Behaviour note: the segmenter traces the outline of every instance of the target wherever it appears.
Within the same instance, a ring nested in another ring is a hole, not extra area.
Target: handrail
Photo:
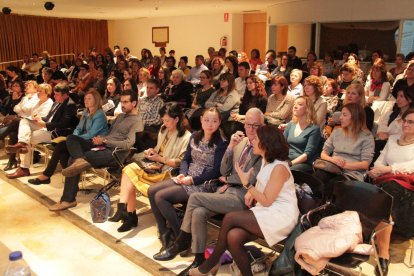
[[[24,61],[23,59],[19,59],[21,60],[17,60],[2,62],[0,62],[0,65],[12,63],[16,63]],[[75,54],[74,53],[70,53],[68,54],[64,54],[54,55],[50,55],[50,57],[54,57],[67,56],[71,56],[75,57]]]

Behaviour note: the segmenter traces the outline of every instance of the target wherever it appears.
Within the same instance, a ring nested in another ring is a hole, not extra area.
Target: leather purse
[[[322,159],[316,159],[313,164],[314,171],[318,170],[317,169],[325,171],[329,173],[340,175],[342,175],[344,174],[343,169],[334,163],[330,161]]]

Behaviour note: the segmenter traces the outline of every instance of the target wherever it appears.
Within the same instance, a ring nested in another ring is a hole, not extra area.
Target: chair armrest
[[[305,228],[306,228],[306,225],[311,226],[312,226],[310,219],[310,216],[316,213],[326,209],[327,207],[331,205],[331,203],[329,202],[326,203],[316,208],[309,211],[305,214],[301,216],[300,221],[301,225]]]
[[[116,161],[120,168],[123,168],[124,166],[123,161],[126,159],[124,158],[121,161],[121,154],[124,153],[123,157],[127,157],[126,156],[131,152],[131,149],[126,149],[118,147],[117,147],[112,151],[112,155],[115,161]]]

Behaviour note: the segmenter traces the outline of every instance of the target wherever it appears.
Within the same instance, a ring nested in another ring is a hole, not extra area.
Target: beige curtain
[[[108,29],[106,20],[69,19],[32,16],[8,15],[0,14],[0,62],[3,62],[22,59],[25,54],[31,55],[32,53],[36,52],[40,55],[42,51],[47,50],[51,55],[60,54],[85,52],[85,55],[90,47],[95,47],[101,54],[108,45]],[[57,58],[58,62],[63,62],[67,57]],[[0,69],[4,70],[9,64],[0,65]],[[13,64],[21,67],[22,62]]]

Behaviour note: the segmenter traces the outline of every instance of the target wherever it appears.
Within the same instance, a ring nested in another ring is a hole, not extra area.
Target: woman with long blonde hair
[[[289,146],[289,160],[288,162],[292,170],[297,170],[307,172],[312,172],[312,164],[319,154],[319,148],[321,136],[319,128],[316,119],[316,114],[312,100],[308,97],[300,96],[294,101],[293,110],[293,118],[287,125],[284,130],[284,135]]]
[[[82,115],[79,123],[73,133],[73,135],[76,135],[86,140],[92,139],[94,137],[100,135],[106,135],[108,128],[106,116],[102,109],[102,99],[99,92],[95,89],[89,89],[84,98],[85,109]],[[36,178],[27,181],[31,184],[37,185],[44,184],[49,184],[51,176],[53,175],[59,162],[61,163],[62,168],[66,168],[68,163],[69,155],[66,144],[66,139],[56,144],[51,158],[44,172]]]

